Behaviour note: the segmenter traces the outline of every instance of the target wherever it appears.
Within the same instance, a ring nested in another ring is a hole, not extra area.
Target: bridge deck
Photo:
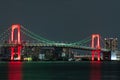
[[[102,49],[93,48],[85,46],[79,45],[75,45],[64,43],[47,43],[49,44],[41,43],[27,43],[23,44],[0,44],[0,47],[6,47],[15,46],[22,45],[24,47],[33,47],[31,46],[38,47],[65,47],[77,49],[88,50],[90,51],[95,50],[100,50],[104,52],[109,52],[110,50],[109,49],[101,48]]]

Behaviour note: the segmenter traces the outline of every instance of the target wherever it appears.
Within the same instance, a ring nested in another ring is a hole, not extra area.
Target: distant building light
[[[117,60],[116,52],[111,52],[111,60]]]

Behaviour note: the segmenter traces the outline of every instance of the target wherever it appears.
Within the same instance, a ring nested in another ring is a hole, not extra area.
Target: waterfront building
[[[108,53],[104,53],[103,55],[103,59],[112,60],[117,60],[117,56],[118,48],[118,39],[116,38],[105,38],[104,40],[105,44],[105,48],[108,49],[110,49],[112,51]]]

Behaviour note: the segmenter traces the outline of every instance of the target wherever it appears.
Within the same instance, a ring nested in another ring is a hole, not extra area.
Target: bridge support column
[[[94,61],[95,55],[96,53],[97,55],[97,60],[100,61],[100,51],[101,53],[100,48],[101,48],[100,45],[100,35],[98,34],[92,34],[92,43],[91,47],[94,48],[98,49],[97,50],[93,50],[92,53],[92,61]]]
[[[14,60],[15,55],[17,55],[16,59],[17,57],[17,60],[21,60],[21,53],[20,55],[21,51],[21,46],[17,46],[19,47],[11,47],[11,60]],[[17,50],[17,51],[16,52],[16,50]]]
[[[14,60],[15,55],[17,55],[16,59],[19,60],[21,60],[21,50],[22,46],[21,46],[20,33],[20,25],[18,24],[14,24],[16,25],[12,25],[11,38],[11,43],[16,45],[17,46],[12,46],[11,49],[11,60]],[[17,39],[13,39],[15,38],[14,33],[15,35],[14,31],[15,33],[15,29],[17,29]]]

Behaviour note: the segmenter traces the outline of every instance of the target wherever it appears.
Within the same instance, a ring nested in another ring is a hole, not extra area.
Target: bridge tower
[[[11,37],[11,43],[16,45],[14,46],[12,46],[11,49],[11,60],[14,60],[15,55],[16,55],[17,60],[21,60],[21,41],[20,37],[21,39],[20,30],[20,24],[14,24],[13,26],[12,24]],[[17,29],[17,38],[15,38],[15,29]]]
[[[94,61],[95,54],[97,54],[97,60],[100,61],[100,48],[101,50],[100,43],[100,35],[98,34],[92,34],[92,40],[91,47],[93,48],[97,48],[97,50],[92,50],[92,61]]]

